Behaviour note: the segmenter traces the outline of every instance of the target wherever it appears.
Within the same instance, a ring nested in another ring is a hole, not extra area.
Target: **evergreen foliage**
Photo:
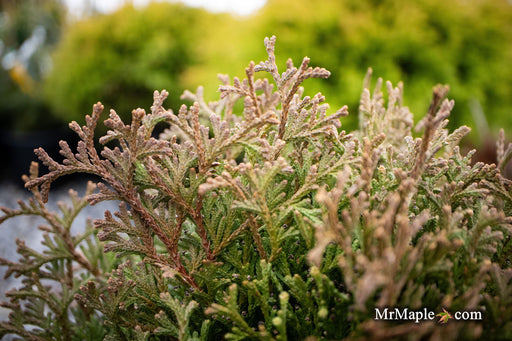
[[[445,127],[454,102],[445,99],[448,87],[435,86],[428,115],[415,126],[412,115],[402,103],[403,87],[386,83],[387,99],[381,90],[380,78],[371,93],[369,71],[360,103],[360,129],[348,134],[340,129],[347,107],[331,113],[323,95],[305,96],[302,83],[311,78],[328,78],[327,69],[310,67],[308,57],[297,67],[288,59],[284,73],[277,70],[273,37],[264,40],[269,59],[258,64],[250,62],[243,80],[221,76],[220,101],[206,104],[200,87],[196,94],[186,92],[185,97],[194,99],[194,105],[181,107],[177,115],[163,107],[168,91],[155,92],[150,112],[134,109],[130,125],[123,122],[113,109],[105,123],[109,132],[98,141],[106,146],[98,153],[93,136],[104,106],[96,104],[84,127],[73,121],[70,126],[80,138],[75,150],[61,140],[62,163],[55,162],[41,148],[35,152],[50,172],[39,177],[35,163],[25,185],[34,192],[34,199],[16,209],[3,208],[2,220],[21,214],[39,214],[48,221],[43,252],[35,252],[19,242],[20,262],[1,260],[11,274],[25,278],[25,286],[10,292],[3,306],[12,310],[9,320],[0,324],[0,335],[15,334],[28,340],[206,340],[249,340],[418,339],[504,339],[512,337],[512,271],[510,260],[512,225],[512,183],[499,173],[512,156],[512,145],[505,146],[503,133],[497,144],[498,164],[471,163],[471,154],[462,155],[457,144],[470,130],[464,126],[451,132]],[[82,200],[72,193],[72,208],[62,208],[62,214],[48,212],[45,206],[53,180],[76,172],[93,174],[102,178],[93,194],[93,184]],[[482,311],[485,321],[451,321],[442,326],[435,321],[376,321],[374,309],[388,307],[456,311]],[[68,227],[82,206],[107,200],[120,201],[118,212],[108,211],[81,235],[72,235]],[[164,121],[170,127],[157,138],[152,136],[155,125]],[[267,72],[272,80],[255,78],[255,72]],[[414,127],[423,133],[421,138],[411,137]],[[242,113],[237,113],[236,101],[243,101]]]

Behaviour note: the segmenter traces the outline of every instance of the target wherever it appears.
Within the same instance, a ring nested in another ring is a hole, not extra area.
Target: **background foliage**
[[[405,94],[405,103],[415,113],[425,113],[428,106],[430,85],[437,83],[448,83],[456,103],[452,118],[452,127],[464,124],[478,128],[472,138],[476,141],[488,133],[482,118],[488,121],[495,135],[499,127],[512,127],[512,70],[509,66],[512,56],[512,6],[506,0],[488,1],[439,0],[429,1],[377,1],[327,0],[320,3],[307,1],[270,0],[262,10],[246,19],[215,15],[173,4],[154,4],[139,12],[127,7],[112,15],[91,18],[73,26],[57,52],[54,73],[47,83],[47,96],[54,109],[63,117],[76,118],[90,109],[90,98],[99,98],[109,107],[113,104],[122,114],[134,107],[147,107],[147,95],[153,88],[193,89],[201,83],[209,90],[206,97],[212,99],[219,83],[211,71],[242,76],[235,66],[252,59],[264,58],[259,48],[262,37],[277,34],[280,38],[279,53],[298,59],[307,54],[315,65],[322,65],[331,70],[332,76],[326,83],[311,82],[312,94],[320,89],[337,105],[348,104],[351,114],[346,125],[354,128],[362,78],[369,67],[384,78],[394,82],[403,81],[409,85]],[[179,91],[172,91],[169,106],[176,110]]]
[[[97,15],[72,25],[64,38],[54,56],[54,70],[46,81],[46,95],[56,114],[64,120],[78,119],[91,109],[90,99],[95,98],[104,102],[107,107],[115,107],[123,117],[129,117],[132,109],[139,107],[148,107],[151,103],[147,101],[155,88],[173,88],[169,99],[172,106],[178,107],[179,96],[184,91],[182,77],[186,69],[205,58],[202,42],[209,27],[215,27],[218,23],[213,15],[203,10],[189,8],[179,4],[155,3],[141,10],[127,6],[110,15]]]
[[[257,37],[277,34],[280,38],[279,52],[297,58],[307,54],[313,62],[326,67],[333,73],[327,84],[322,84],[322,92],[329,98],[334,98],[337,104],[348,104],[351,113],[356,113],[361,86],[360,82],[368,67],[372,67],[376,74],[395,83],[402,81],[409,85],[405,93],[405,104],[410,106],[412,112],[420,114],[426,112],[430,99],[427,93],[433,83],[450,84],[450,93],[456,104],[451,121],[454,127],[465,124],[476,128],[469,106],[472,100],[479,101],[496,133],[498,127],[511,127],[512,95],[512,69],[508,66],[512,58],[512,5],[505,0],[491,1],[440,0],[388,1],[327,0],[320,3],[288,0],[270,0],[265,8],[253,18],[256,28],[252,36]],[[250,45],[257,46],[258,37]]]
[[[42,82],[51,67],[51,58],[50,54],[60,38],[62,26],[65,19],[65,10],[62,4],[57,0],[44,1],[29,0],[25,1],[0,1],[0,11],[0,121],[3,131],[18,130],[44,129],[56,124],[57,120],[53,118],[52,110],[48,106],[42,92]]]

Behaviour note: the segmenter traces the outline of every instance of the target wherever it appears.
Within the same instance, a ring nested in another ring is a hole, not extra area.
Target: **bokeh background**
[[[82,123],[96,101],[103,102],[107,110],[113,108],[127,120],[133,108],[150,108],[153,90],[167,89],[171,94],[166,105],[176,111],[182,102],[179,98],[183,91],[204,85],[207,100],[217,100],[218,73],[242,77],[248,62],[266,60],[263,37],[277,35],[277,63],[283,67],[290,56],[298,65],[304,55],[310,56],[312,65],[328,68],[332,74],[328,80],[309,80],[305,83],[308,93],[323,92],[333,111],[347,103],[351,114],[345,119],[344,130],[356,129],[357,110],[363,79],[368,67],[373,67],[375,77],[405,84],[405,103],[419,119],[426,113],[431,96],[431,88],[438,83],[448,83],[451,89],[449,95],[456,103],[451,119],[451,128],[464,124],[474,129],[466,142],[468,149],[475,145],[481,152],[479,158],[492,163],[496,136],[501,126],[512,137],[512,2],[508,0],[308,0],[202,1],[196,0],[180,1],[0,0],[0,149],[2,164],[0,175],[3,180],[16,179],[27,170],[35,147],[42,146],[54,153],[59,139],[70,137],[67,123],[73,120]]]

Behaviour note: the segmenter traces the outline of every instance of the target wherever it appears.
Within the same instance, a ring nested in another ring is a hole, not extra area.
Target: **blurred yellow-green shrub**
[[[109,15],[97,15],[71,25],[54,56],[54,68],[46,83],[46,96],[57,114],[67,120],[78,120],[91,110],[93,101],[100,101],[108,108],[115,107],[120,115],[131,116],[131,110],[138,107],[149,108],[151,95],[155,89],[172,89],[169,99],[170,107],[177,108],[183,87],[181,79],[185,70],[204,58],[201,42],[209,26],[216,26],[215,21],[219,17],[204,10],[187,7],[181,4],[155,3],[140,10],[128,5]]]
[[[295,60],[306,54],[311,58],[312,64],[324,66],[333,73],[327,82],[318,82],[310,89],[313,93],[319,90],[329,98],[339,101],[330,105],[349,104],[352,122],[356,121],[359,95],[364,75],[368,67],[372,67],[376,74],[395,83],[405,81],[405,103],[414,112],[422,115],[427,110],[430,99],[428,94],[432,84],[441,83],[450,84],[450,95],[456,103],[451,122],[454,127],[464,124],[476,127],[470,104],[479,101],[492,127],[512,127],[512,23],[512,4],[506,0],[383,0],[329,0],[319,1],[269,0],[266,6],[253,19],[253,31],[242,43],[246,52],[251,56],[261,52],[261,37],[276,34],[279,38],[278,53],[291,56]]]
[[[52,128],[58,124],[45,104],[44,99],[41,95],[41,82],[51,65],[50,54],[60,36],[65,17],[65,10],[61,2],[57,0],[47,0],[43,1],[31,0],[23,1],[0,1],[0,124],[3,134],[13,131],[20,132]]]
[[[216,78],[217,72],[243,77],[243,69],[238,66],[251,59],[266,58],[261,48],[261,38],[275,34],[280,38],[278,53],[300,60],[307,53],[312,65],[323,65],[333,73],[326,82],[311,81],[308,88],[312,95],[318,90],[330,98],[334,110],[343,104],[348,104],[351,114],[345,125],[346,130],[355,128],[362,81],[369,66],[375,73],[395,83],[405,81],[405,104],[421,116],[428,108],[430,87],[437,83],[451,84],[450,94],[456,101],[451,124],[457,126],[464,124],[478,128],[472,138],[477,138],[484,125],[473,117],[482,108],[491,127],[512,127],[512,17],[512,5],[506,0],[383,0],[328,0],[320,1],[290,0],[269,0],[264,8],[252,16],[240,18],[214,14],[176,4],[153,4],[139,11],[131,7],[126,7],[111,15],[94,17],[73,26],[55,56],[55,69],[47,84],[47,96],[54,109],[67,119],[76,119],[90,110],[92,99],[103,101],[107,108],[115,107],[125,115],[134,107],[149,107],[148,94],[155,89],[175,89],[170,97],[169,106],[175,109],[179,106],[179,92],[187,88],[192,90],[199,84],[205,85],[206,99],[214,99],[219,82]]]

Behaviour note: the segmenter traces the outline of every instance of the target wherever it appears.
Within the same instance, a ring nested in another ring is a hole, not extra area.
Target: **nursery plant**
[[[310,78],[328,78],[328,70],[310,66],[306,57],[297,68],[289,59],[283,73],[278,70],[274,53],[275,37],[265,39],[268,60],[248,65],[244,80],[221,75],[220,100],[206,104],[200,87],[195,94],[187,91],[183,96],[195,102],[174,113],[163,106],[168,91],[155,92],[151,111],[133,110],[131,123],[124,123],[113,109],[104,123],[109,132],[98,141],[105,146],[97,152],[94,135],[104,107],[98,102],[83,127],[74,121],[69,126],[81,138],[75,149],[61,140],[62,163],[52,160],[42,148],[35,152],[50,172],[39,176],[37,162],[31,165],[29,175],[24,178],[34,197],[14,208],[2,208],[1,221],[20,215],[37,215],[46,219],[42,252],[28,247],[23,241],[18,241],[20,260],[0,260],[8,267],[7,276],[22,276],[24,285],[7,293],[9,300],[1,305],[11,310],[9,320],[0,323],[0,335],[14,334],[26,340],[268,340],[503,339],[512,338],[512,270],[510,265],[512,225],[512,183],[499,173],[512,156],[512,144],[506,146],[503,132],[497,143],[498,164],[471,163],[472,152],[463,155],[457,145],[470,129],[464,126],[450,132],[445,126],[454,102],[446,99],[447,86],[434,86],[431,104],[424,118],[415,126],[412,115],[402,101],[403,86],[387,84],[385,97],[380,78],[370,93],[371,71],[365,80],[358,116],[360,129],[348,134],[340,128],[348,108],[331,111],[322,95],[304,96],[302,83]],[[71,191],[70,205],[61,204],[61,212],[50,212],[46,206],[52,181],[76,172],[91,174],[101,179],[95,186],[91,182],[83,198]],[[91,222],[79,235],[71,232],[73,220],[84,206],[110,200],[119,201],[119,209]],[[165,122],[169,128],[157,137],[153,135],[154,126]],[[407,311],[400,319],[386,318],[387,311]],[[437,317],[417,319],[421,311],[436,313]],[[265,72],[271,79],[255,77],[256,72]],[[465,322],[456,316],[468,316]]]

